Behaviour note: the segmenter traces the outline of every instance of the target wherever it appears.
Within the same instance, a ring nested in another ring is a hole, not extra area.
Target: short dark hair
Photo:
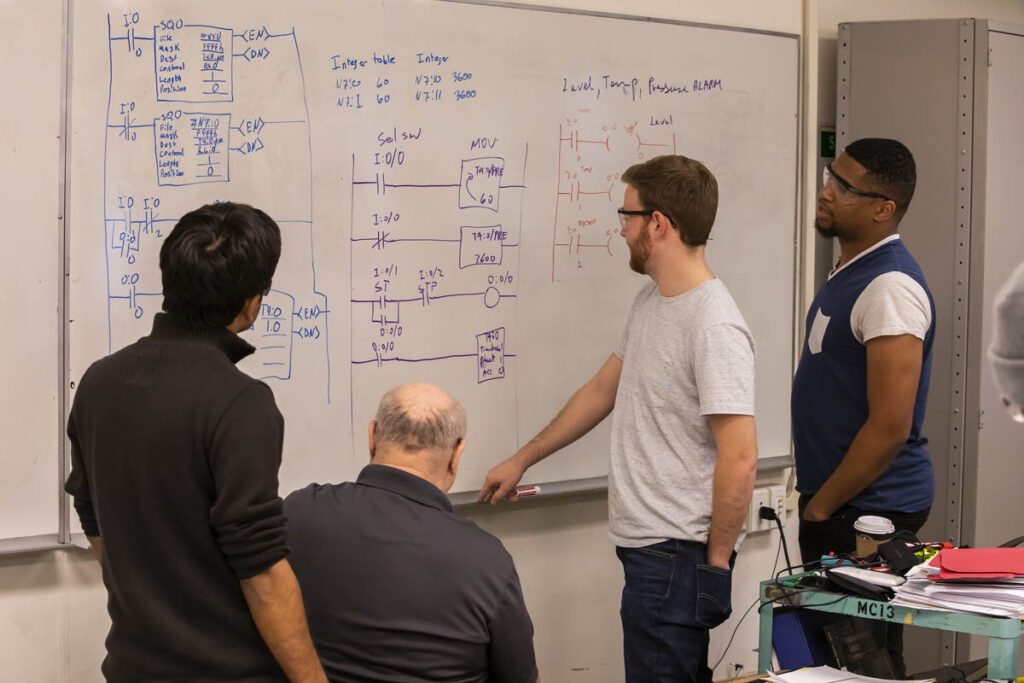
[[[210,328],[228,326],[242,309],[245,301],[269,288],[280,256],[281,246],[280,228],[268,215],[256,208],[243,204],[227,202],[205,205],[183,216],[165,240],[160,251],[159,263],[162,275],[163,309],[181,318],[191,325]]]
[[[716,216],[718,200],[718,186],[714,175],[700,162],[681,155],[663,155],[630,167],[621,175],[621,180],[636,188],[639,198],[645,209],[659,211],[668,216],[678,230],[682,241],[689,246],[698,246],[706,244]]]
[[[916,187],[916,165],[912,154],[906,146],[896,140],[883,138],[863,138],[849,144],[845,149],[847,155],[867,170],[866,179],[875,187],[863,189],[874,189],[892,199],[896,205],[898,217],[902,217],[908,208]]]

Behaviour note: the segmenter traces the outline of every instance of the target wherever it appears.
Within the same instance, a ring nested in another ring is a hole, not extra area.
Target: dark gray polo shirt
[[[292,553],[289,560],[301,586],[311,634],[328,676],[335,681],[413,682],[418,681],[532,683],[537,677],[530,621],[513,561],[499,540],[455,513],[445,494],[425,479],[385,465],[368,465],[355,481],[336,485],[313,484],[286,497],[285,510]]]

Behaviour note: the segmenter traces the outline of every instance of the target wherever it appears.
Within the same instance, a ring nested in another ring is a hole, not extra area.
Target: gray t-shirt
[[[713,475],[717,452],[708,416],[715,414],[755,414],[755,372],[754,343],[746,323],[723,282],[714,278],[676,297],[662,297],[654,281],[645,285],[635,297],[623,334],[615,353],[624,360],[612,420],[609,489],[609,534],[616,546],[639,547],[671,539],[707,542],[710,525]]]

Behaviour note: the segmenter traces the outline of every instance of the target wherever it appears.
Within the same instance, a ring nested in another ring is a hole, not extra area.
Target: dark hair
[[[718,200],[718,184],[712,173],[700,162],[681,155],[663,155],[630,167],[621,175],[621,180],[636,188],[639,198],[645,209],[659,211],[668,216],[678,230],[682,241],[689,246],[698,246],[706,244],[716,216]]]
[[[892,199],[896,205],[898,218],[906,212],[914,193],[916,184],[916,165],[912,154],[906,146],[896,140],[881,138],[863,138],[849,144],[844,150],[847,155],[867,170],[866,179],[875,187],[863,189],[874,189]]]
[[[279,227],[266,213],[247,205],[227,202],[207,205],[183,215],[162,245],[159,258],[164,296],[163,309],[196,326],[207,327],[223,327],[229,325],[242,309],[245,301],[269,288],[280,256],[281,240]]]

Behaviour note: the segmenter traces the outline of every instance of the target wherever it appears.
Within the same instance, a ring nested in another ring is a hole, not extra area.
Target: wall
[[[101,582],[99,566],[91,552],[77,549],[34,553],[16,556],[0,557],[0,664],[6,680],[32,682],[103,681],[98,670],[104,654],[103,643],[109,623],[105,610],[106,594]]]

